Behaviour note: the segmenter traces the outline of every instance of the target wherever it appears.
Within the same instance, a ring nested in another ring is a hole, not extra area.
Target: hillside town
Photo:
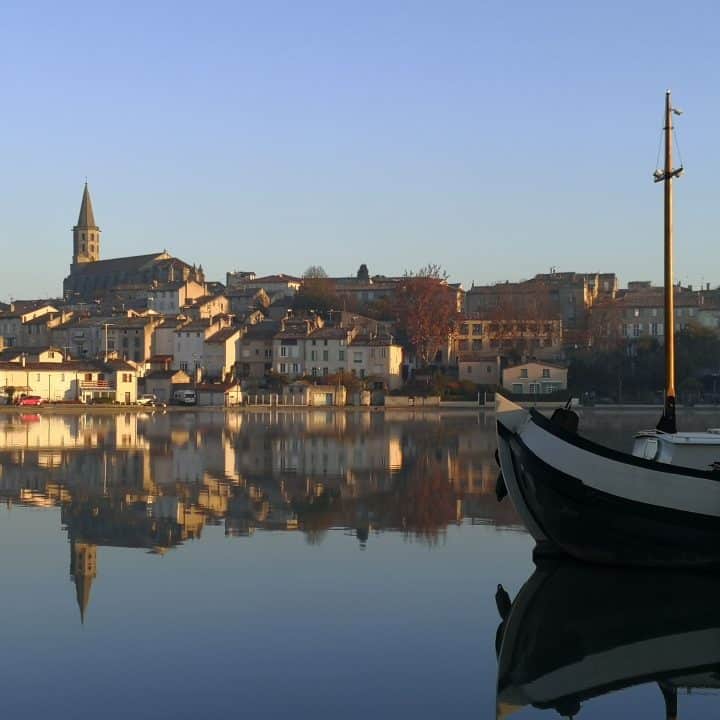
[[[223,279],[207,279],[202,264],[178,259],[165,250],[138,256],[102,259],[101,233],[86,183],[72,237],[72,259],[61,297],[0,301],[0,402],[9,404],[32,396],[42,402],[135,404],[143,397],[159,403],[211,405],[267,404],[307,406],[393,404],[426,399],[473,401],[498,389],[517,397],[560,397],[570,392],[587,400],[655,399],[662,386],[660,357],[663,335],[663,290],[647,281],[631,281],[621,289],[616,273],[551,271],[523,281],[464,287],[450,281],[440,266],[430,265],[394,277],[374,273],[364,264],[342,277],[329,277],[321,266],[311,266],[298,276],[280,272],[262,277],[249,270],[228,269]],[[688,399],[717,401],[720,288],[675,286],[675,307],[680,349],[680,389]]]

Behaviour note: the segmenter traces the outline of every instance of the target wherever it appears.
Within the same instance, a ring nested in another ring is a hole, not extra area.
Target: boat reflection
[[[513,603],[500,585],[496,599],[502,619],[497,635],[498,664],[497,717],[503,718],[526,706],[554,710],[563,717],[574,718],[586,701],[627,687],[657,682],[659,705],[665,704],[665,718],[677,718],[678,691],[702,688],[713,690],[720,688],[720,578],[709,575],[596,568],[566,563],[539,567],[520,590]]]

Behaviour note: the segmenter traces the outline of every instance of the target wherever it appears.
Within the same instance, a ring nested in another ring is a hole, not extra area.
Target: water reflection
[[[7,503],[60,509],[60,519],[70,541],[70,574],[76,589],[81,618],[85,616],[98,567],[98,547],[136,548],[160,555],[190,539],[201,539],[205,525],[224,526],[225,536],[244,538],[259,530],[302,532],[310,544],[320,543],[330,528],[344,528],[363,549],[378,532],[399,531],[409,539],[433,545],[441,541],[448,526],[465,521],[521,529],[510,503],[497,504],[494,494],[495,475],[493,418],[475,414],[463,416],[384,414],[367,412],[285,411],[243,414],[193,413],[94,415],[16,415],[0,418],[0,499]]]
[[[502,620],[497,633],[498,666],[497,717],[504,718],[525,706],[554,710],[563,717],[574,717],[587,701],[610,692],[645,683],[657,683],[658,716],[674,719],[678,709],[678,692],[720,689],[720,578],[709,575],[595,568],[567,563],[540,567],[526,582],[513,602],[500,586],[496,598]],[[650,717],[652,708],[646,708],[640,715]]]

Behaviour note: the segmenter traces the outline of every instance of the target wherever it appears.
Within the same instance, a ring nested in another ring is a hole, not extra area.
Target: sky
[[[718,72],[720,68],[720,7],[711,2],[482,2],[373,2],[141,2],[106,3],[6,2],[0,4],[0,61],[3,69],[0,127],[0,300],[59,295],[71,261],[72,234],[86,177],[89,182],[105,258],[167,250],[187,262],[202,264],[209,279],[224,280],[226,270],[300,274],[310,265],[322,265],[330,275],[351,275],[365,262],[372,274],[398,274],[435,262],[465,286],[526,278],[546,271],[617,272],[622,283],[635,279],[662,281],[662,189],[653,183],[666,87],[684,113],[675,123],[686,174],[676,184],[676,277],[684,283],[720,285],[720,205],[715,201],[715,168],[720,167]]]

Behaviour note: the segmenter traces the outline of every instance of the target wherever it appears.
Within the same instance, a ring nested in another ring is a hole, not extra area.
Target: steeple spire
[[[97,548],[94,544],[71,540],[71,562],[70,573],[75,585],[76,597],[80,612],[81,623],[84,624],[84,618],[89,603],[92,581],[96,577],[97,559]]]
[[[84,187],[77,227],[88,228],[97,228],[95,221],[93,209],[87,181],[86,180]]]
[[[84,263],[95,262],[100,259],[100,229],[96,224],[93,208],[87,181],[86,180],[84,187],[80,210],[77,224],[73,229],[73,266]]]

